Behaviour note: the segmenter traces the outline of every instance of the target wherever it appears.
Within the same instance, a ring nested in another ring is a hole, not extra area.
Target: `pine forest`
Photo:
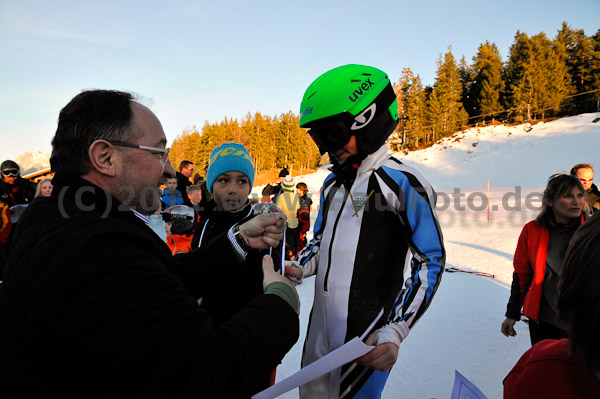
[[[420,77],[408,68],[404,68],[394,87],[398,99],[399,125],[387,142],[393,150],[421,148],[465,128],[493,123],[527,123],[542,119],[598,111],[600,107],[600,30],[588,37],[583,30],[570,27],[564,22],[552,40],[544,32],[531,36],[518,30],[508,51],[507,61],[503,63],[500,51],[495,44],[487,41],[479,45],[470,63],[463,57],[457,62],[450,45],[447,52],[439,57],[434,86],[423,86]],[[220,123],[205,123],[200,131],[195,127],[186,129],[173,143],[170,157],[175,167],[183,160],[189,160],[202,167],[207,164],[210,153],[214,147],[229,141],[241,143],[250,151],[257,171],[284,167],[302,168],[315,168],[322,161],[319,151],[305,130],[299,127],[299,116],[291,111],[277,116],[266,116],[259,113],[249,114],[240,121],[226,118]]]

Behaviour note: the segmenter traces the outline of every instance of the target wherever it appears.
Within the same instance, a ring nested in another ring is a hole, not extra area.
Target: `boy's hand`
[[[387,343],[377,345],[373,350],[355,360],[356,362],[361,365],[380,371],[388,371],[395,363],[398,356],[399,347],[393,343]],[[373,345],[375,341],[375,338],[378,332],[373,332],[368,338],[365,344],[369,345]]]
[[[285,276],[289,278],[290,280],[296,284],[297,284],[302,281],[302,279],[303,273],[301,268],[297,266],[297,262],[293,261],[284,261],[285,269]]]
[[[260,214],[239,226],[239,229],[242,237],[249,247],[256,249],[266,249],[270,247],[277,247],[283,238],[283,234],[286,224],[286,218],[284,214],[280,212],[268,213]]]

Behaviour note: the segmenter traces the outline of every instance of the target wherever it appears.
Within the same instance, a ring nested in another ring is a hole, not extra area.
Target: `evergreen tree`
[[[469,115],[469,119],[475,115],[475,107],[474,98],[472,95],[472,86],[474,82],[474,75],[472,67],[469,66],[464,55],[461,58],[458,68],[459,68],[459,77],[462,87],[462,97],[461,101],[465,110]]]
[[[543,32],[530,38],[525,34],[518,31],[515,37],[515,43],[511,46],[509,60],[505,73],[506,88],[505,93],[505,106],[514,112],[513,119],[517,121],[522,121],[558,112],[561,103],[569,93],[569,78],[564,60],[561,56],[561,46],[560,42],[549,40]]]
[[[470,87],[469,94],[471,100],[473,104],[472,116],[477,115],[483,115],[479,120],[485,121],[487,114],[489,119],[493,119],[502,109],[500,101],[500,94],[503,88],[502,72],[503,66],[500,53],[496,45],[487,41],[479,46],[477,54],[473,58],[473,62],[471,69],[472,83]]]
[[[590,109],[596,112],[598,105],[598,101],[600,101],[600,92],[596,90],[600,90],[600,28],[590,39],[591,58],[590,61],[590,68],[589,91],[596,91],[590,94],[591,99],[590,103],[592,108]]]
[[[433,140],[458,130],[467,123],[468,115],[464,109],[462,103],[462,84],[459,77],[460,72],[453,55],[449,46],[449,51],[445,54],[443,62],[441,56],[438,62],[438,68],[431,98],[429,110],[430,120],[433,126]]]
[[[398,83],[399,95],[399,103],[403,107],[399,107],[400,129],[403,137],[412,137],[418,142],[426,142],[429,131],[427,130],[426,97],[419,75],[414,76],[410,68],[404,68]]]
[[[509,117],[516,121],[522,121],[529,118],[527,113],[532,90],[532,80],[528,77],[531,63],[531,48],[529,37],[524,33],[517,31],[514,43],[510,46],[508,62],[504,71],[504,75],[505,89],[503,93],[503,104],[508,110]]]

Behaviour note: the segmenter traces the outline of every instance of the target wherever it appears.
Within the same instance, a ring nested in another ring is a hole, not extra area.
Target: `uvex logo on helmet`
[[[359,87],[355,90],[353,92],[348,98],[353,102],[357,101],[360,96],[361,96],[373,86],[375,84],[369,79],[368,78],[365,82],[361,83]]]

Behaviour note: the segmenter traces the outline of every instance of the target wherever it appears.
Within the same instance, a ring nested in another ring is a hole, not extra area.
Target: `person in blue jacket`
[[[169,178],[166,182],[166,186],[162,194],[161,200],[167,208],[177,205],[184,205],[184,200],[179,190],[177,190],[177,178]]]

